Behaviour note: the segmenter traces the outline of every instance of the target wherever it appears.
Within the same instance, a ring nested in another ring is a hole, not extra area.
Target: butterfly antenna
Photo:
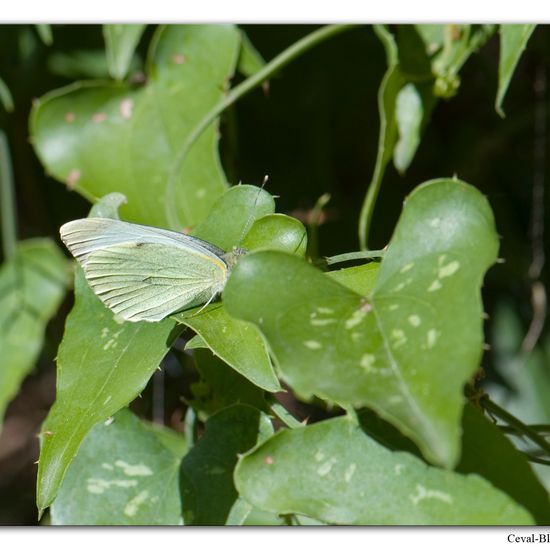
[[[250,229],[254,222],[255,216],[255,211],[262,191],[266,185],[269,179],[269,175],[265,175],[261,186],[259,187],[258,192],[253,205],[252,212],[244,226],[241,234],[237,248],[241,246],[240,245],[243,241],[246,235]]]

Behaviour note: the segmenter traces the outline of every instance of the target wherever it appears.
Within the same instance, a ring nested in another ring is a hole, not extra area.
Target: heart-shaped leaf
[[[37,483],[37,501],[39,510],[43,511],[54,499],[68,467],[75,456],[85,436],[95,424],[105,420],[134,399],[142,390],[166,353],[179,331],[174,321],[167,319],[159,323],[141,323],[121,322],[103,304],[87,284],[81,269],[77,268],[75,276],[75,305],[67,318],[64,335],[58,351],[57,364],[57,393],[56,400],[45,421],[42,430],[42,440]],[[110,195],[92,208],[91,215],[116,216],[116,208],[122,199],[121,195]]]
[[[87,197],[99,197],[114,191],[123,192],[129,201],[121,210],[122,219],[164,227],[168,226],[167,207],[174,207],[182,227],[195,225],[205,217],[225,187],[225,179],[219,162],[217,129],[215,123],[204,132],[190,151],[175,184],[174,193],[167,197],[167,186],[174,159],[187,138],[209,110],[220,101],[234,70],[239,50],[239,31],[231,25],[172,25],[160,28],[153,39],[149,54],[147,82],[141,86],[122,84],[87,82],[78,83],[50,93],[38,100],[32,110],[30,127],[35,150],[49,173]]]
[[[480,288],[485,270],[495,261],[498,245],[492,212],[485,198],[474,188],[462,182],[451,180],[436,180],[420,186],[409,197],[380,267],[373,291],[368,299],[339,284],[297,257],[273,251],[251,253],[242,259],[233,271],[224,293],[224,303],[230,315],[256,324],[266,338],[285,381],[302,396],[314,395],[346,405],[371,407],[413,440],[430,461],[448,467],[455,465],[460,455],[460,423],[464,401],[463,386],[479,365],[483,340]]]
[[[478,476],[472,475],[467,476],[429,466],[415,456],[405,452],[392,452],[370,438],[349,418],[341,417],[301,428],[282,430],[240,459],[235,472],[236,487],[242,497],[258,508],[281,514],[298,513],[335,524],[358,525],[523,525],[533,523],[531,516],[509,497]]]
[[[52,525],[177,525],[182,523],[180,494],[178,480],[181,460],[186,451],[186,443],[182,436],[162,427],[148,424],[140,420],[128,410],[122,410],[110,421],[96,425],[85,438],[75,460],[71,463],[57,497],[51,508]]]

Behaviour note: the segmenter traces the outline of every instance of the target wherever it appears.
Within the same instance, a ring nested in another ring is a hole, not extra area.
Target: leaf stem
[[[380,258],[384,256],[386,250],[363,250],[361,251],[346,253],[325,258],[327,265],[331,265],[345,262],[353,260],[367,259]]]
[[[173,228],[177,228],[181,225],[178,218],[175,196],[175,183],[180,173],[184,162],[190,149],[200,136],[217,118],[222,112],[242,97],[256,88],[293,60],[319,43],[344,31],[352,28],[357,25],[327,25],[311,33],[293,44],[278,55],[257,72],[232,89],[221,101],[210,110],[188,136],[173,163],[168,179],[165,203],[166,214],[169,223]]]
[[[268,401],[269,407],[272,413],[288,427],[291,428],[298,428],[303,426],[283,405],[274,398],[270,398]]]
[[[510,426],[514,428],[518,433],[522,433],[550,456],[550,442],[547,441],[539,434],[530,427],[492,401],[486,394],[481,399],[480,403],[489,413],[505,421]]]
[[[17,217],[16,206],[14,196],[14,182],[9,148],[6,136],[4,132],[0,130],[0,192],[2,239],[2,245],[4,261],[8,260],[14,256],[16,250],[17,236]]]

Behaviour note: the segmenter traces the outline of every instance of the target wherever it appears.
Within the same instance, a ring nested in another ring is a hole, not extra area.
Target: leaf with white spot
[[[367,298],[337,283],[299,258],[276,252],[256,252],[244,257],[233,271],[224,293],[224,303],[230,315],[255,324],[265,336],[283,378],[296,392],[305,397],[314,395],[345,405],[371,407],[415,442],[429,461],[448,467],[455,465],[460,455],[460,423],[464,401],[463,386],[478,367],[482,352],[483,334],[480,289],[484,273],[496,259],[498,244],[492,212],[485,198],[474,188],[462,182],[451,180],[435,180],[418,187],[408,199],[380,267],[372,293]]]
[[[221,525],[235,521],[235,510],[232,510],[238,498],[233,479],[233,473],[238,456],[273,434],[273,430],[270,419],[258,410],[246,405],[234,405],[220,411],[207,420],[204,433],[182,462],[180,478],[184,520],[186,525]]]
[[[212,124],[201,136],[191,149],[175,182],[173,197],[167,187],[174,160],[187,138],[204,117],[223,97],[235,67],[239,50],[240,33],[233,25],[169,25],[158,28],[149,49],[147,82],[142,85],[114,83],[80,82],[49,93],[34,103],[30,123],[32,142],[48,173],[90,199],[117,191],[125,194],[129,202],[121,208],[122,218],[128,221],[163,227],[168,226],[167,209],[174,207],[179,219],[179,230],[202,221],[227,185],[219,160],[217,123]]]
[[[182,525],[181,504],[178,481],[180,462],[186,450],[186,444],[182,435],[159,426],[152,425],[140,420],[128,410],[121,410],[111,422],[98,424],[87,435],[76,457],[69,468],[51,510],[52,525]]]
[[[413,455],[405,452],[392,452],[369,437],[350,418],[341,417],[301,428],[280,431],[240,459],[235,472],[235,483],[241,497],[260,509],[282,514],[301,514],[333,524],[358,525],[533,525],[533,520],[526,510],[481,477],[474,475],[463,475],[429,466]]]
[[[75,305],[67,317],[63,339],[58,350],[56,400],[47,417],[42,428],[42,441],[37,482],[37,504],[40,512],[50,505],[54,499],[67,469],[77,452],[85,436],[95,424],[105,420],[133,400],[143,389],[180,331],[173,320],[167,319],[159,323],[141,323],[122,322],[114,317],[112,312],[105,307],[86,282],[82,270],[78,267],[75,274]],[[122,199],[122,195],[108,195],[92,208],[91,215],[116,217],[116,208]]]

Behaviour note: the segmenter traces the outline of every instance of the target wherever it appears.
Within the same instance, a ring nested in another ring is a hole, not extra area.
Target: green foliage
[[[505,117],[502,105],[512,77],[516,67],[526,46],[528,41],[536,26],[533,24],[509,24],[500,26],[500,56],[498,74],[499,78],[498,83],[498,89],[495,104],[495,108],[497,112],[501,117]]]
[[[84,438],[94,425],[107,419],[138,396],[166,353],[178,332],[175,322],[169,319],[157,324],[120,322],[101,302],[86,283],[81,269],[77,268],[75,276],[75,304],[67,319],[64,335],[57,356],[57,392],[56,401],[43,425],[37,488],[38,507],[41,512],[54,500],[67,469],[77,452]],[[90,214],[115,217],[116,200],[121,198],[114,196],[93,208]]]
[[[134,52],[144,31],[146,26],[142,24],[129,25],[113,24],[103,26],[103,32],[105,40],[107,60],[110,74],[115,80],[123,80],[128,73]]]
[[[437,102],[455,97],[469,83],[460,81],[464,64],[495,33],[496,25],[375,25],[386,56],[386,71],[378,87],[378,151],[357,224],[362,251],[354,251],[343,238],[336,256],[319,260],[325,221],[334,219],[328,195],[316,179],[313,199],[305,185],[284,200],[284,213],[278,212],[271,186],[227,185],[244,174],[270,174],[278,193],[277,168],[241,164],[249,143],[239,132],[240,110],[231,107],[253,89],[273,87],[294,73],[280,70],[320,43],[354,26],[324,26],[299,39],[266,63],[253,42],[236,25],[169,25],[147,33],[145,25],[97,25],[97,43],[104,34],[105,50],[60,47],[50,56],[52,29],[45,25],[21,29],[21,59],[46,51],[50,72],[66,78],[93,78],[50,91],[34,103],[30,117],[31,142],[47,173],[94,204],[89,215],[184,231],[227,252],[237,263],[227,260],[228,280],[222,294],[206,304],[175,313],[159,322],[124,322],[103,305],[75,264],[73,307],[58,338],[56,399],[42,426],[36,500],[40,515],[49,507],[55,525],[326,525],[530,525],[550,522],[547,477],[528,463],[549,460],[548,426],[522,424],[511,412],[531,422],[549,422],[547,349],[540,345],[527,356],[521,351],[521,329],[513,315],[491,321],[499,373],[515,393],[488,385],[504,412],[479,391],[478,378],[484,347],[482,288],[485,273],[496,261],[499,244],[492,208],[480,190],[454,177],[428,181],[411,191],[384,250],[366,250],[377,199],[391,160],[400,176],[411,169]],[[47,323],[59,309],[69,278],[67,262],[50,239],[18,241],[8,150],[3,146],[0,178],[4,264],[0,270],[0,349],[0,416],[37,360]],[[496,109],[501,112],[504,95],[534,25],[500,26],[501,52]],[[159,254],[149,269],[167,279],[168,256]],[[0,96],[6,108],[14,107],[11,95],[0,79]],[[110,266],[123,283],[131,262]],[[179,431],[145,421],[149,415]],[[495,414],[495,423],[481,412],[483,406]],[[243,110],[257,108],[260,93]],[[142,66],[139,45],[149,52]],[[127,242],[129,256],[139,242]],[[272,108],[264,95],[261,109]],[[231,87],[236,69],[240,84]],[[311,212],[298,204],[316,204]],[[342,269],[334,264],[356,262]]]
[[[439,180],[420,186],[408,199],[380,268],[372,293],[365,298],[339,285],[297,258],[277,252],[259,252],[243,258],[234,271],[224,293],[224,302],[230,315],[256,324],[268,342],[285,381],[303,396],[315,395],[348,406],[371,406],[415,441],[430,461],[448,467],[454,466],[459,456],[460,421],[463,401],[462,387],[478,367],[483,339],[479,288],[484,272],[496,260],[497,240],[492,213],[486,201],[477,190],[459,181]]]
[[[20,242],[11,258],[0,267],[0,347],[2,351],[0,361],[0,430],[6,406],[16,394],[24,377],[31,371],[43,346],[45,329],[48,322],[56,313],[65,294],[69,276],[68,265],[57,245],[48,239],[34,239]]]
[[[268,418],[258,410],[244,405],[234,405],[220,411],[206,422],[204,434],[182,461],[180,481],[184,520],[187,525],[221,525],[225,524],[238,497],[233,480],[233,471],[237,462],[237,457],[268,437],[273,433],[272,425]]]
[[[227,185],[219,164],[217,148],[218,139],[215,124],[201,136],[178,176],[175,196],[167,197],[167,179],[175,153],[207,111],[222,98],[229,78],[233,73],[239,48],[239,34],[232,26],[212,25],[162,26],[156,33],[149,51],[147,84],[140,87],[123,84],[80,82],[48,94],[35,103],[31,117],[31,133],[36,151],[49,173],[86,197],[99,197],[117,190],[127,195],[128,203],[120,209],[124,220],[160,226],[167,226],[166,201],[174,201],[181,225],[178,229],[196,224],[203,219]]]
[[[186,449],[185,439],[173,432],[141,421],[127,410],[123,409],[107,422],[96,425],[86,437],[75,460],[71,463],[60,491],[51,509],[51,521],[53,525],[177,525],[182,523],[178,486],[179,466]]]
[[[350,418],[337,418],[294,430],[282,430],[239,460],[235,477],[237,487],[241,495],[259,508],[283,514],[299,513],[331,523],[347,525],[451,525],[481,525],[532,524],[532,518],[523,508],[478,476],[466,476],[430,467],[414,456],[403,452],[392,452],[370,439]]]

